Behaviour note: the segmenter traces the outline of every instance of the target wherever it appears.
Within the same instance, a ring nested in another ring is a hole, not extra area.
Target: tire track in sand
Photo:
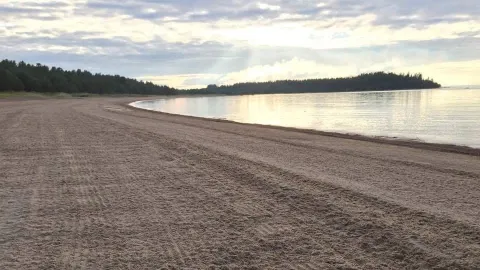
[[[161,119],[181,118],[162,116],[157,120],[138,118],[133,110],[130,116],[120,115],[115,111],[104,111],[102,106],[111,102],[107,99],[46,101],[27,107],[21,124],[9,133],[18,137],[14,144],[0,144],[0,152],[8,153],[5,157],[0,192],[9,196],[0,198],[3,213],[13,213],[20,230],[13,232],[1,247],[0,268],[98,268],[123,269],[127,268],[154,269],[165,267],[181,269],[231,268],[284,269],[335,269],[342,268],[375,269],[430,269],[476,269],[480,264],[479,229],[448,216],[417,210],[361,193],[354,189],[336,185],[333,180],[355,181],[347,167],[336,167],[332,170],[319,170],[319,174],[307,174],[297,170],[296,165],[334,166],[328,161],[330,157],[361,167],[369,163],[354,155],[339,153],[334,156],[325,149],[312,154],[295,155],[296,163],[270,158],[297,149],[282,143],[274,144],[254,138],[248,140],[257,150],[254,155],[236,152],[248,147],[233,147],[247,142],[238,135],[206,132],[200,127],[194,128],[170,123]],[[429,171],[405,164],[398,167],[408,169],[409,174],[397,174],[398,169],[382,169],[391,163],[371,160],[381,171],[375,180],[396,181],[406,185],[412,184],[399,176],[419,176],[459,179],[473,194],[465,194],[474,199],[477,191],[474,180],[451,172]],[[463,157],[461,165],[468,171],[475,171],[474,160]],[[38,126],[45,126],[46,144],[39,143]],[[372,148],[363,150],[386,159],[376,152],[382,145],[369,144]],[[209,138],[201,135],[212,136],[221,147],[203,142]],[[261,129],[242,126],[249,133],[254,131],[264,135]],[[38,203],[38,215],[33,215],[32,203]],[[424,160],[417,151],[411,162]],[[347,147],[351,141],[334,141]],[[398,147],[398,151],[408,154],[411,150]],[[459,198],[451,195],[453,202],[464,202]],[[31,230],[34,234],[28,235],[28,228],[44,228]],[[321,144],[325,141],[320,136],[315,138]],[[269,131],[270,136],[279,138],[275,132]],[[129,123],[124,119],[134,119],[136,123]],[[432,166],[439,167],[441,163],[432,162]],[[198,138],[186,133],[199,133]],[[39,179],[31,177],[38,172]],[[10,127],[12,122],[1,124]]]

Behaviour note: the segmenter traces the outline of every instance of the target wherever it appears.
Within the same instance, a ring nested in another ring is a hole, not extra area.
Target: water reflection
[[[173,98],[136,103],[138,107],[178,114],[227,119],[242,122],[296,127],[338,132],[392,137],[411,138],[434,142],[462,144],[480,148],[480,94],[480,90],[441,89],[437,90],[417,90],[380,92],[293,94],[204,97]]]

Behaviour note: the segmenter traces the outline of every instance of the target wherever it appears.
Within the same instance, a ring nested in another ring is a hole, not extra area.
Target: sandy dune
[[[122,106],[128,99],[99,99],[16,101],[0,101],[0,269],[202,269],[206,268],[235,269],[480,269],[480,156],[318,135],[301,132],[167,115],[131,109]]]

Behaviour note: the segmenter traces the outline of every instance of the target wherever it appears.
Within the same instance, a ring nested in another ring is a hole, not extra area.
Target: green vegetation
[[[21,97],[28,97],[43,98],[44,96],[43,94],[31,92],[27,92],[21,91],[22,92],[14,91],[4,91],[0,92],[0,99],[6,98]]]
[[[2,60],[0,64],[0,92],[8,92],[2,96],[21,96],[28,92],[42,93],[50,97],[55,93],[65,93],[59,96],[74,96],[79,97],[95,95],[162,95],[189,94],[193,95],[204,94],[223,94],[230,95],[253,94],[293,93],[333,92],[356,91],[389,90],[440,88],[439,84],[430,79],[424,79],[421,74],[400,74],[380,72],[362,74],[358,76],[342,78],[314,79],[302,80],[286,80],[270,82],[248,83],[242,83],[221,86],[211,85],[204,89],[186,90],[178,90],[165,86],[159,86],[149,82],[145,82],[114,75],[93,74],[87,71],[78,70],[66,71],[56,67],[48,67],[40,64],[32,65],[22,61],[18,63],[10,60]]]
[[[50,93],[52,92],[43,93],[37,92],[15,91],[0,91],[0,99],[11,98],[32,98],[36,99],[55,98],[70,98],[89,97],[100,96],[100,95],[84,93],[73,93],[69,94],[69,93],[58,92]]]
[[[422,74],[400,74],[380,72],[362,74],[354,77],[319,79],[297,80],[287,80],[270,82],[250,83],[240,83],[228,86],[223,86],[209,85],[206,89],[189,90],[190,94],[224,94],[228,95],[249,94],[295,93],[333,92],[360,91],[391,90],[414,89],[428,89],[442,87],[430,79],[423,79]]]
[[[106,94],[131,94],[154,95],[169,95],[177,93],[175,89],[165,86],[159,86],[152,83],[135,80],[116,75],[93,74],[87,71],[77,70],[65,71],[60,68],[44,66],[40,64],[32,65],[22,61],[18,63],[8,60],[4,60],[0,62],[0,91],[18,91],[46,93],[55,93],[62,92],[74,95],[85,95],[80,93],[105,95]]]

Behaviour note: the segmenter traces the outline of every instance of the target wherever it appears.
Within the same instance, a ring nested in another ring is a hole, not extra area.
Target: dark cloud
[[[254,0],[242,1],[198,0],[127,0],[123,1],[89,0],[84,4],[77,4],[75,10],[76,14],[103,16],[110,16],[114,14],[121,14],[140,19],[153,21],[174,18],[179,21],[214,21],[222,19],[239,20],[278,19],[282,14],[301,15],[304,19],[317,20],[324,20],[332,18],[350,18],[372,13],[377,16],[376,24],[385,25],[396,28],[412,25],[419,27],[444,22],[453,22],[466,20],[455,16],[461,14],[479,18],[480,14],[480,8],[478,8],[478,0],[451,1],[447,0],[398,0],[394,1],[388,0],[372,0],[368,1],[348,0],[326,0],[324,5],[319,5],[319,1],[305,0],[298,1],[284,0],[270,0],[258,1]],[[54,13],[70,4],[57,1],[38,3],[33,1],[18,5],[0,6],[0,15],[16,14],[22,16],[31,16],[31,18],[44,19],[36,14],[41,11]],[[272,6],[279,6],[280,10],[262,9],[259,3]],[[198,13],[205,10],[207,13]]]
[[[376,24],[389,26],[393,28],[397,28],[414,25],[419,27],[444,22],[454,22],[466,20],[455,16],[459,14],[480,17],[480,8],[474,8],[478,5],[477,0],[450,1],[446,0],[399,0],[395,1],[383,0],[360,1],[356,0],[340,0],[326,1],[324,5],[319,5],[319,1],[304,0],[300,1],[280,0],[251,1],[185,0],[167,0],[163,1],[143,0],[116,2],[101,0],[91,0],[87,2],[86,7],[96,12],[110,13],[114,12],[128,15],[136,18],[148,20],[160,20],[168,17],[183,21],[213,21],[222,19],[239,20],[276,19],[282,14],[301,15],[303,19],[318,20],[324,20],[334,18],[350,18],[372,13],[377,16]],[[280,10],[261,9],[258,3],[274,6],[279,6]],[[207,11],[207,14],[193,14],[187,17],[187,14],[199,11]],[[149,8],[156,11],[149,13],[144,11]]]
[[[129,46],[133,46],[141,48],[142,44],[138,44],[132,43],[122,38],[84,38],[82,32],[64,33],[54,37],[46,36],[41,36],[55,33],[50,31],[42,31],[40,32],[17,32],[23,36],[18,36],[6,38],[0,38],[0,40],[3,46],[8,46],[13,48],[19,44],[28,44],[29,46],[40,45],[52,45],[70,47],[81,46],[85,47],[120,48],[125,48]],[[91,36],[91,33],[87,34]]]
[[[0,14],[11,14],[22,13],[26,13],[30,12],[35,11],[35,9],[29,8],[14,7],[0,6]]]
[[[456,17],[456,15],[468,15],[472,17],[478,17],[480,14],[480,8],[478,8],[478,0],[449,1],[445,0],[425,0],[421,1],[413,0],[400,0],[396,1],[374,0],[369,2],[375,7],[374,12],[377,16],[376,24],[388,25],[395,28],[411,25],[422,26],[436,24],[442,22],[450,23],[467,20]]]
[[[258,7],[257,2],[253,2],[245,4],[230,4],[224,1],[164,1],[160,2],[147,0],[131,1],[123,3],[115,3],[104,1],[94,0],[87,2],[86,6],[97,13],[101,12],[106,13],[114,12],[129,15],[136,18],[150,20],[159,20],[167,18],[175,18],[174,21],[213,21],[223,19],[235,20],[250,19],[256,19],[261,18],[265,19],[278,17],[281,11],[277,10],[262,9]],[[151,12],[146,11],[150,8]],[[203,10],[207,13],[202,13]]]
[[[34,7],[41,8],[58,8],[65,7],[69,6],[69,4],[65,2],[55,1],[50,1],[48,2],[22,2],[22,6]]]
[[[63,14],[62,8],[69,6],[65,3],[61,2],[51,2],[41,3],[31,2],[27,2],[20,5],[10,5],[0,6],[0,17],[7,20],[11,18],[14,23],[14,20],[23,19],[52,20],[61,19]]]
[[[57,33],[49,31],[39,32],[20,32],[21,36],[8,37],[0,36],[0,58],[12,58],[29,62],[44,62],[48,64],[52,63],[66,69],[73,68],[89,69],[96,67],[106,73],[119,73],[131,76],[138,76],[146,74],[173,74],[193,72],[197,73],[201,70],[205,70],[214,63],[221,62],[218,67],[227,70],[236,63],[244,63],[240,58],[245,55],[239,55],[232,45],[221,44],[216,42],[205,42],[197,44],[173,43],[168,43],[159,38],[153,41],[145,42],[134,42],[124,37],[102,38],[91,37],[92,33],[87,32]],[[60,46],[71,49],[60,52],[48,49],[51,46]],[[86,50],[81,53],[74,53],[80,48]],[[45,48],[40,51],[37,47]],[[54,35],[52,37],[44,35]]]

